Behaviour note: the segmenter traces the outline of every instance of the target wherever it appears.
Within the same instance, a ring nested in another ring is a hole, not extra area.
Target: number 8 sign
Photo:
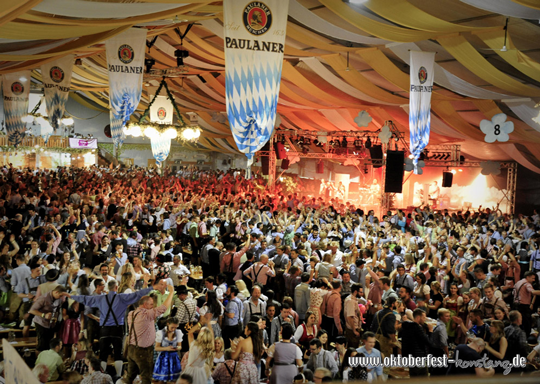
[[[510,121],[506,121],[507,115],[503,113],[499,113],[501,114],[494,115],[491,121],[487,120],[482,120],[480,123],[480,128],[482,132],[486,135],[484,140],[488,143],[492,143],[496,141],[503,142],[507,142],[509,139],[509,134],[514,131],[514,124]]]

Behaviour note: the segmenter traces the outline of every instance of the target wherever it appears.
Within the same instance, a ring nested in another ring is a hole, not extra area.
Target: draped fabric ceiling
[[[386,120],[392,120],[402,132],[408,132],[409,50],[436,51],[435,84],[432,100],[432,125],[431,144],[460,143],[467,159],[515,160],[540,174],[540,125],[532,120],[540,111],[534,107],[540,99],[540,6],[533,0],[374,0],[345,2],[340,0],[290,0],[289,18],[280,99],[278,108],[283,128],[310,131],[378,130]],[[85,106],[98,110],[108,108],[108,85],[104,41],[132,26],[149,29],[148,40],[158,37],[146,56],[156,60],[155,68],[163,69],[177,66],[174,51],[180,47],[181,41],[174,28],[183,33],[189,23],[195,23],[182,42],[191,55],[185,62],[190,71],[183,76],[168,79],[181,113],[196,112],[204,134],[192,148],[238,154],[226,120],[222,8],[222,1],[187,0],[1,0],[0,19],[0,74],[33,68],[33,80],[38,86],[41,80],[39,65],[71,53],[82,59],[82,65],[74,67],[71,97]],[[516,126],[510,141],[504,144],[485,144],[479,122],[501,112],[506,113]],[[368,127],[360,129],[353,120],[361,110],[365,110],[374,118]],[[149,101],[146,88],[137,111],[142,113]],[[506,43],[504,29],[506,15],[510,16]],[[150,80],[148,86],[157,86],[156,80]]]

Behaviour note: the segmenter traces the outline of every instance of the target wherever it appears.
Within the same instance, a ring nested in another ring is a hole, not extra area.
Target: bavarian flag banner
[[[413,156],[414,173],[418,175],[418,162],[420,155],[423,150],[429,143],[430,127],[430,103],[433,85],[433,71],[435,52],[430,52],[410,51],[410,86],[409,119],[410,141],[410,151]]]
[[[6,129],[8,137],[8,141],[10,145],[18,146],[22,141],[25,135],[26,129],[26,124],[21,119],[29,114],[29,100],[31,72],[28,70],[18,72],[5,74],[3,76],[3,101]]]
[[[284,0],[247,1],[243,0],[223,0],[224,23],[227,114],[233,136],[239,150],[248,157],[248,166],[253,162],[253,154],[262,148],[272,135],[276,116],[284,52],[289,1]]]
[[[173,116],[174,108],[170,99],[166,96],[157,96],[152,104],[150,108],[150,121],[155,123],[173,125]],[[151,94],[151,99],[153,96]]]
[[[74,60],[74,55],[69,55],[41,66],[41,70],[44,89],[45,100],[49,123],[53,128],[55,132],[58,129],[60,122],[64,115],[65,107],[69,94]]]
[[[143,28],[132,28],[106,41],[106,50],[109,79],[110,119],[111,135],[116,148],[121,146],[124,139],[123,127],[128,122],[131,115],[137,107],[141,99],[147,29]]]

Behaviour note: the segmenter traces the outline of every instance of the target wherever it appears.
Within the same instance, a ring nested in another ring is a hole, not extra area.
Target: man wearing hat
[[[29,332],[33,317],[28,313],[34,301],[39,285],[45,281],[45,277],[41,275],[41,266],[38,262],[38,257],[36,256],[31,262],[29,266],[31,270],[31,274],[23,280],[15,287],[14,292],[22,299],[22,303],[20,307],[19,318],[24,318],[24,325],[22,333],[23,337],[29,337]]]
[[[387,298],[387,299],[383,309],[377,312],[374,316],[371,327],[371,331],[375,333],[376,338],[380,344],[380,351],[387,357],[391,355],[393,350],[393,347],[397,340],[396,337],[396,331],[395,327],[396,321],[396,317],[393,312],[397,305],[397,297],[391,296]]]
[[[46,282],[43,283],[38,286],[38,288],[35,299],[37,300],[41,295],[44,295],[52,291],[55,287],[59,285],[57,282],[58,278],[59,278],[60,274],[58,269],[51,269],[46,272],[45,277]]]

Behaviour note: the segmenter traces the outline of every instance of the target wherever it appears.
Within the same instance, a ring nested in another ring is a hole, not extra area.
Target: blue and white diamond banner
[[[410,86],[409,119],[410,141],[410,151],[413,156],[414,173],[419,175],[418,162],[420,155],[423,150],[429,143],[430,127],[430,104],[432,92],[434,71],[433,72],[435,53],[433,52],[410,51]]]
[[[234,139],[240,152],[246,154],[249,166],[253,161],[253,154],[262,148],[271,136],[274,129],[278,101],[284,52],[289,0],[246,1],[242,0],[223,0],[225,46],[226,98],[228,119]]]
[[[10,145],[18,146],[22,141],[25,135],[26,129],[26,123],[20,119],[28,115],[31,72],[28,70],[18,72],[5,74],[3,76],[3,98],[4,114],[8,141]]]
[[[147,29],[143,28],[132,28],[106,41],[106,49],[109,79],[110,119],[111,134],[116,147],[121,146],[124,140],[123,126],[128,122],[131,115],[137,107],[140,101],[142,90]]]
[[[74,55],[69,55],[41,66],[41,71],[43,82],[46,107],[49,123],[55,131],[59,128],[60,120],[64,117],[65,105],[69,95],[74,59]]]

